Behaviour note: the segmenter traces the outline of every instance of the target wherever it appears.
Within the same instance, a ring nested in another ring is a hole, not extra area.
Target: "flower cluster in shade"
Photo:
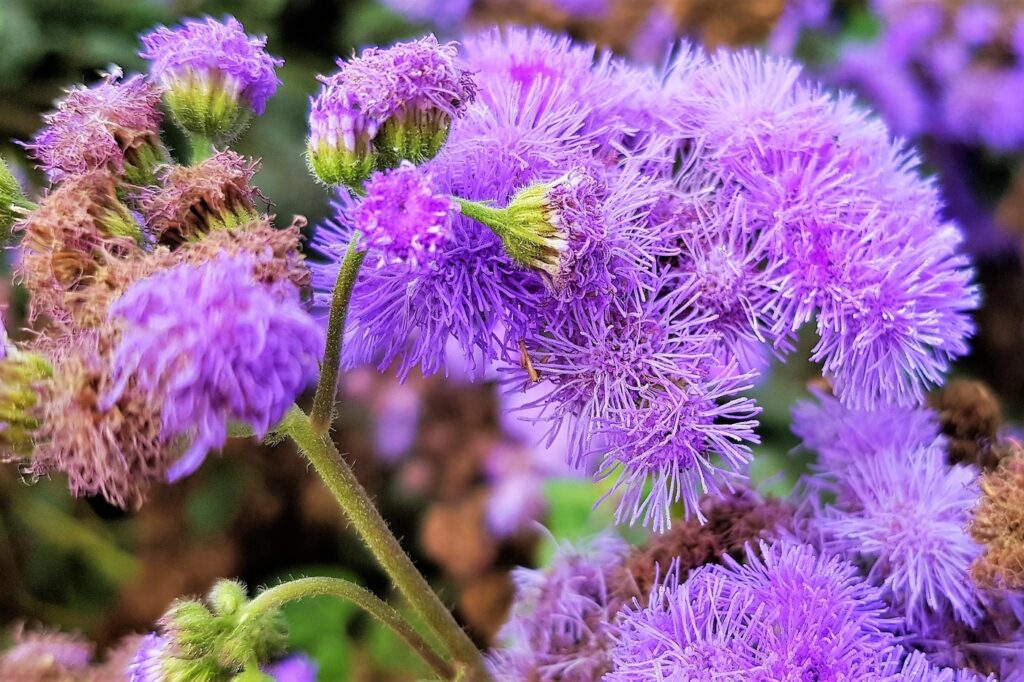
[[[605,535],[585,549],[562,548],[546,569],[518,569],[512,614],[488,660],[495,680],[601,679],[610,682],[654,682],[674,679],[743,681],[796,680],[850,680],[900,682],[932,680],[995,680],[971,669],[938,665],[922,652],[904,645],[905,622],[887,609],[882,589],[847,560],[791,538],[749,545],[736,557],[724,553],[716,561],[685,570],[677,558],[657,567],[658,575],[648,594],[631,579],[628,547]]]
[[[819,393],[814,401],[801,402],[794,410],[793,430],[803,439],[804,447],[818,454],[814,472],[803,481],[805,534],[825,551],[843,558],[862,568],[891,613],[902,621],[904,642],[919,646],[934,662],[956,666],[981,659],[989,670],[1000,670],[1024,660],[1024,635],[1017,595],[1003,590],[989,590],[972,576],[972,568],[981,558],[984,549],[970,534],[971,522],[979,503],[979,472],[974,466],[949,463],[948,444],[940,433],[937,415],[926,407],[861,411],[844,407],[834,397]]]
[[[251,184],[258,163],[226,149],[191,167],[171,163],[160,135],[160,68],[152,76],[111,74],[95,86],[71,88],[28,147],[53,182],[35,206],[16,193],[13,231],[22,237],[15,275],[29,293],[28,318],[42,332],[4,350],[2,402],[19,410],[9,413],[0,441],[0,458],[18,461],[30,479],[64,472],[73,495],[98,495],[119,507],[138,507],[153,484],[182,476],[196,467],[208,450],[224,443],[228,420],[245,423],[254,432],[265,433],[316,375],[323,333],[307,311],[309,274],[299,249],[301,218],[281,230],[255,208],[259,191]],[[168,68],[203,62],[253,78],[252,104],[261,106],[273,90],[276,61],[264,54],[262,41],[245,38],[239,23],[229,18],[223,22],[187,22],[181,33],[161,28],[144,41],[156,61]]]
[[[114,384],[103,400],[108,406],[118,399],[131,379],[142,391],[161,398],[163,434],[168,440],[183,436],[190,442],[186,452],[167,471],[172,482],[195,471],[209,451],[222,447],[227,438],[229,421],[249,425],[260,438],[283,417],[299,393],[316,379],[323,342],[323,330],[301,306],[297,288],[285,281],[270,289],[256,279],[252,258],[223,256],[202,265],[179,265],[134,283],[110,308],[110,318],[124,327],[112,360]]]
[[[1024,123],[1018,113],[1018,94],[1024,86],[1024,12],[1019,4],[988,0],[948,3],[876,0],[870,4],[881,22],[880,34],[869,43],[850,42],[842,49],[834,78],[864,94],[888,120],[898,134],[912,136],[927,134],[941,140],[972,146],[983,146],[1004,152],[1018,151],[1024,144]]]
[[[450,29],[456,27],[465,20],[471,9],[474,0],[382,0],[382,4],[399,14],[408,21],[419,23],[428,23],[443,29]]]
[[[159,107],[161,88],[138,75],[121,80],[120,70],[116,70],[92,87],[74,86],[59,102],[56,110],[44,116],[44,126],[26,147],[52,181],[101,169],[122,173],[135,162],[143,147],[158,142],[159,128],[162,116]]]
[[[942,222],[937,188],[919,173],[917,157],[847,95],[832,95],[807,80],[789,61],[746,52],[708,55],[684,45],[665,69],[640,67],[542,31],[510,29],[467,38],[456,63],[476,79],[476,97],[454,121],[441,154],[420,166],[435,193],[455,196],[463,203],[425,269],[392,262],[378,249],[380,267],[364,270],[354,291],[344,361],[432,373],[448,369],[445,351],[450,339],[481,367],[499,367],[508,391],[525,391],[525,406],[540,411],[552,438],[567,432],[573,465],[617,478],[618,520],[666,528],[675,502],[699,518],[698,497],[705,492],[727,491],[745,476],[760,410],[745,394],[769,359],[792,353],[797,330],[812,321],[820,338],[812,353],[844,405],[860,408],[917,405],[926,390],[941,383],[950,362],[966,352],[978,295],[956,226]],[[320,226],[311,244],[328,262],[312,267],[316,301],[328,301],[344,246],[361,223],[349,219],[358,201],[344,193],[338,198],[337,219]],[[365,71],[382,109],[391,111],[390,93],[403,98],[408,47],[399,46],[353,59],[336,78]],[[377,212],[365,224],[404,234],[407,214]]]
[[[150,62],[150,77],[168,89],[184,86],[216,87],[230,94],[235,101],[245,102],[257,116],[262,114],[267,101],[273,96],[279,84],[276,71],[284,62],[266,53],[266,37],[253,37],[246,34],[242,25],[233,17],[227,16],[221,21],[208,17],[200,20],[187,19],[177,28],[160,27],[142,37],[140,56]]]

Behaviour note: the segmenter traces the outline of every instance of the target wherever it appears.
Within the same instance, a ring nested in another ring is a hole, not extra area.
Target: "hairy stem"
[[[212,141],[208,138],[193,133],[189,133],[188,137],[191,149],[190,164],[195,166],[208,159],[212,156],[214,151]]]
[[[332,421],[346,320],[352,293],[366,253],[357,247],[362,234],[356,231],[352,236],[339,269],[333,293],[328,323],[325,350],[311,413],[311,420],[314,430],[319,434],[327,431]]]
[[[413,564],[347,463],[338,452],[329,434],[316,431],[306,414],[294,406],[279,426],[279,430],[293,439],[311,463],[334,497],[365,544],[405,598],[454,658],[468,667],[470,672],[466,680],[487,680],[479,651]]]
[[[454,668],[439,656],[430,646],[395,609],[361,586],[342,579],[326,577],[307,577],[289,581],[263,591],[247,605],[245,617],[252,617],[294,601],[313,596],[329,595],[350,601],[389,628],[397,635],[443,680],[452,680],[456,674]]]

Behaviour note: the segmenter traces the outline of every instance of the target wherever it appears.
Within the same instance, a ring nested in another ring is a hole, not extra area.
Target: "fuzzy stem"
[[[323,433],[327,431],[332,421],[346,320],[352,293],[366,252],[357,247],[362,234],[356,231],[352,236],[339,269],[333,293],[327,329],[326,345],[311,413],[311,422],[316,433]]]
[[[454,658],[468,667],[471,671],[467,680],[488,680],[479,651],[413,564],[347,463],[338,452],[329,435],[316,430],[307,416],[297,406],[292,408],[279,427],[280,431],[293,439],[311,463],[334,497],[365,544],[405,598]]]
[[[442,680],[450,680],[456,675],[453,667],[439,656],[411,625],[392,607],[364,588],[346,580],[327,577],[307,577],[289,581],[263,591],[246,606],[245,618],[250,618],[279,607],[289,602],[315,596],[329,595],[350,601],[389,628],[407,644]]]
[[[190,165],[196,165],[210,158],[214,154],[213,142],[209,138],[193,133],[189,133],[188,136],[191,148]]]

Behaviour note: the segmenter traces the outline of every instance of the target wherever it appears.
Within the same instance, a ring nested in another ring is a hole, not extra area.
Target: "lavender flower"
[[[456,47],[454,43],[440,44],[432,35],[417,41],[398,44],[388,49],[368,48],[352,61],[338,60],[339,72],[320,79],[324,84],[320,94],[311,101],[310,134],[307,144],[310,164],[316,176],[329,185],[343,184],[354,186],[367,177],[373,168],[393,168],[404,159],[417,163],[433,158],[445,143],[453,118],[459,116],[475,95],[476,88],[470,76],[456,64]]]
[[[820,340],[813,353],[844,403],[866,408],[885,403],[916,404],[926,388],[939,383],[951,360],[967,352],[965,340],[973,330],[967,314],[977,306],[978,296],[967,261],[956,253],[961,239],[955,227],[941,225],[937,191],[915,173],[916,158],[890,141],[888,131],[844,99],[835,100],[799,82],[799,70],[787,62],[760,58],[752,54],[719,54],[704,68],[681,72],[681,104],[692,112],[679,133],[702,138],[708,165],[722,175],[727,188],[743,197],[747,228],[752,236],[768,235],[767,253],[778,278],[772,306],[774,336],[782,337],[816,316]]]
[[[493,676],[500,682],[536,679],[544,682],[567,679],[596,679],[609,669],[607,655],[609,639],[614,631],[612,622],[622,603],[623,595],[617,594],[616,581],[620,579],[627,550],[626,544],[612,535],[597,537],[579,551],[567,546],[562,547],[545,570],[516,569],[513,576],[517,591],[510,617],[497,636],[503,647],[491,653],[489,663]]]
[[[709,565],[696,569],[681,586],[672,570],[653,590],[648,605],[627,607],[620,616],[611,657],[614,669],[605,679],[613,682],[673,679],[681,673],[684,679],[743,679],[766,680],[831,679],[886,680],[898,670],[902,653],[890,631],[895,624],[884,619],[879,591],[861,578],[853,566],[834,557],[817,555],[809,546],[780,541],[771,546],[761,543],[759,552],[748,551],[747,564],[742,566],[730,557],[723,557],[724,565]]]
[[[961,622],[972,626],[981,615],[981,598],[969,575],[971,563],[983,553],[981,547],[971,539],[966,529],[978,496],[975,471],[970,467],[945,465],[945,450],[940,445],[906,450],[892,448],[851,461],[836,479],[841,493],[835,504],[827,505],[814,521],[825,537],[824,547],[829,551],[866,565],[870,579],[883,587],[886,599],[911,627],[922,627],[941,620],[948,612]]]
[[[410,163],[404,162],[396,170],[375,173],[365,185],[366,196],[360,201],[351,218],[364,236],[362,247],[372,249],[378,256],[378,267],[391,263],[405,264],[414,269],[425,267],[450,238],[450,222],[456,207],[450,198],[434,190],[429,172],[421,171]]]
[[[143,185],[152,183],[155,166],[166,161],[167,153],[160,140],[159,129],[162,116],[159,107],[161,89],[137,75],[121,81],[121,70],[115,69],[93,87],[72,87],[57,104],[56,110],[44,116],[45,125],[26,147],[52,181],[57,182],[70,175],[80,175],[100,168],[124,175],[129,182]]]
[[[284,62],[265,52],[266,38],[247,36],[240,22],[227,15],[222,22],[206,16],[205,20],[188,19],[175,29],[162,26],[141,37],[143,49],[138,54],[150,62],[150,76],[166,88],[165,99],[177,122],[187,131],[212,139],[226,140],[235,137],[243,128],[252,114],[261,115],[269,98],[275,93],[279,82],[275,72]]]
[[[183,456],[168,469],[168,480],[175,481],[195,471],[209,450],[224,446],[229,420],[248,424],[261,438],[283,415],[299,394],[316,376],[323,340],[321,329],[300,306],[295,286],[283,281],[268,289],[254,280],[252,259],[224,256],[199,266],[181,265],[133,284],[111,308],[109,317],[125,326],[113,359],[115,383],[102,400],[109,405],[120,396],[131,381],[162,402],[163,436],[168,439],[185,436],[190,444]]]

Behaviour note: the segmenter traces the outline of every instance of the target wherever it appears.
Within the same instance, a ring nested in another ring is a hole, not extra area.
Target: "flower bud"
[[[596,179],[582,171],[573,171],[551,182],[531,185],[519,191],[503,209],[465,200],[458,200],[463,214],[487,226],[500,238],[509,256],[522,266],[539,272],[552,292],[558,294],[567,288],[576,275],[574,271],[582,250],[589,244],[598,240],[603,229],[600,203],[605,195],[605,189]]]
[[[311,103],[308,151],[311,169],[318,178],[330,185],[343,184],[356,188],[375,169],[395,168],[404,160],[419,164],[434,157],[446,141],[452,119],[461,114],[477,92],[472,78],[455,64],[457,52],[454,44],[439,44],[432,35],[417,41],[402,43],[386,49],[370,48],[351,61],[338,60],[340,71],[322,79],[324,89]]]
[[[267,100],[274,94],[279,83],[275,72],[284,62],[265,51],[266,38],[247,36],[241,24],[230,16],[221,22],[208,17],[204,21],[188,19],[174,30],[162,26],[141,38],[143,49],[139,54],[150,62],[151,77],[166,88],[165,102],[178,124],[186,131],[209,140],[225,142],[235,138],[246,126],[252,115],[262,115]]]
[[[34,435],[40,423],[36,410],[39,396],[38,384],[52,376],[52,367],[46,358],[33,353],[23,352],[10,348],[0,360],[0,452],[5,456],[24,457],[30,455],[34,448]]]
[[[0,156],[0,247],[5,246],[10,238],[12,225],[19,218],[22,211],[29,209],[32,205],[25,196],[18,181],[11,172],[5,160]]]

